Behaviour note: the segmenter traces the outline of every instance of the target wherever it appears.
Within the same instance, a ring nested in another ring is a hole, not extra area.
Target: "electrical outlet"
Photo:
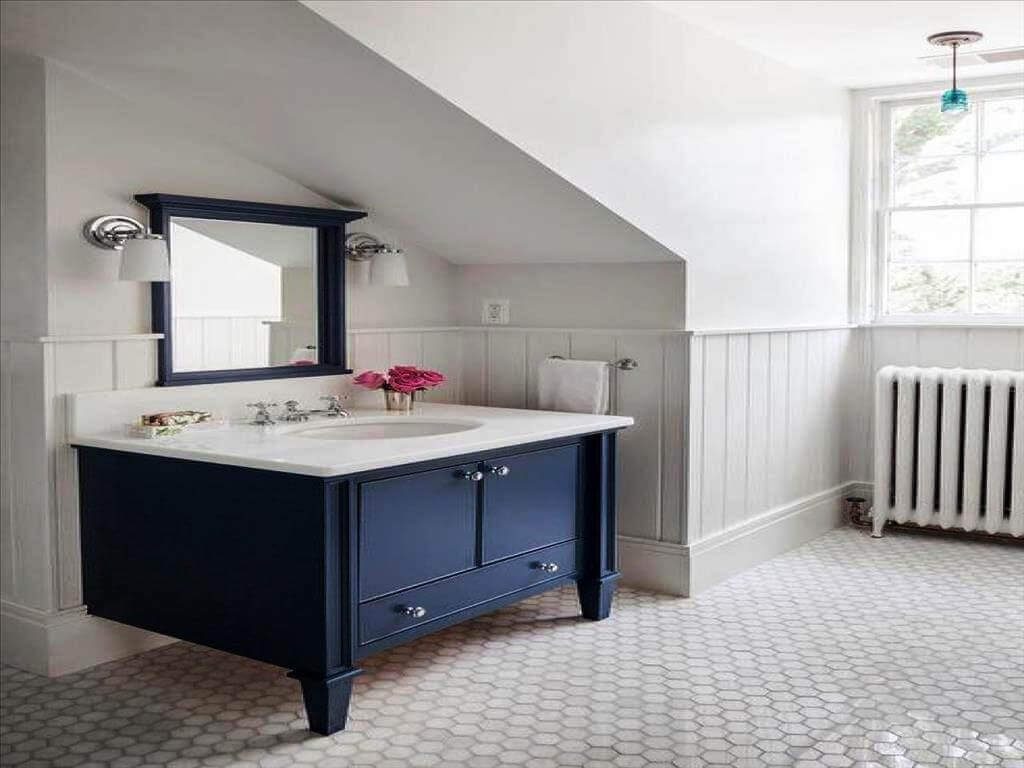
[[[482,320],[483,324],[488,325],[505,325],[509,324],[510,318],[510,303],[508,299],[486,299],[483,301]]]

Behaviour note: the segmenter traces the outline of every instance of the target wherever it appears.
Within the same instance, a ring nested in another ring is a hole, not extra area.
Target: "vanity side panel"
[[[320,672],[337,664],[337,615],[327,583],[329,575],[336,574],[341,556],[336,504],[327,504],[324,481],[311,477],[79,447],[82,541],[85,602],[91,614],[255,659],[310,672]]]

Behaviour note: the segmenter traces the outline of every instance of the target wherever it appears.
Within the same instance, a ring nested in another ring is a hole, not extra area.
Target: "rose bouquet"
[[[389,410],[411,410],[415,392],[432,389],[446,382],[445,376],[439,372],[406,365],[392,366],[386,374],[376,371],[365,371],[354,378],[354,384],[367,389],[379,389],[384,391],[386,404]]]

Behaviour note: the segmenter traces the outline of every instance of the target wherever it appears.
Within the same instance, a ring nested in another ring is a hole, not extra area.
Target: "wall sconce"
[[[383,243],[375,237],[366,233],[354,232],[345,237],[345,254],[348,259],[358,264],[369,262],[369,282],[375,285],[396,287],[409,285],[409,280],[406,260],[402,249]]]
[[[169,252],[164,237],[153,233],[139,221],[126,216],[108,215],[95,218],[85,225],[83,233],[88,241],[96,247],[121,251],[119,279],[123,281],[154,282],[165,282],[170,280]]]

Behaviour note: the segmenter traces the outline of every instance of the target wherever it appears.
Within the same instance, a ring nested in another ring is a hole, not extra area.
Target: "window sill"
[[[989,319],[980,320],[960,319],[955,320],[935,319],[915,319],[911,320],[891,319],[881,319],[870,322],[860,323],[858,327],[868,329],[910,329],[915,328],[938,329],[1001,329],[1024,330],[1024,319],[993,320]]]

